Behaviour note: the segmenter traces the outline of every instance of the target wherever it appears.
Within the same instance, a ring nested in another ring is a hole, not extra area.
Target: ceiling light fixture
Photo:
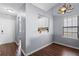
[[[8,12],[13,13],[14,13],[14,10],[8,9],[7,8]]]
[[[5,10],[11,13],[15,13],[15,11],[13,9],[9,8],[4,8]]]
[[[58,13],[61,14],[63,14],[71,12],[73,8],[71,4],[69,3],[65,3],[63,6],[58,9]]]

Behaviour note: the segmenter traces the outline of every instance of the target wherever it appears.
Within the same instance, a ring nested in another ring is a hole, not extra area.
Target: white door
[[[2,18],[4,17],[0,17],[0,44],[3,44],[13,42],[15,39],[15,20],[10,18],[4,18],[6,17]]]

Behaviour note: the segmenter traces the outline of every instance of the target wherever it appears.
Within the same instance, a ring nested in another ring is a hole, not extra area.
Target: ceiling
[[[56,5],[56,3],[32,3],[33,5],[45,11],[47,11]]]
[[[18,13],[24,13],[25,11],[25,4],[23,3],[0,3],[0,13],[8,14],[12,15],[16,15]]]

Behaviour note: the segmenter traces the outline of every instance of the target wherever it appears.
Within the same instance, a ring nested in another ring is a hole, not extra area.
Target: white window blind
[[[79,38],[77,37],[78,35],[77,36],[78,31],[77,16],[66,16],[64,19],[64,28],[63,26],[64,30],[64,37],[68,38],[77,39]]]

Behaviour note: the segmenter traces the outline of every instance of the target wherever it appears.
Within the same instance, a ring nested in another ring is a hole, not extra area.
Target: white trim
[[[21,50],[24,55],[25,57],[26,55],[26,54],[22,48],[21,49]]]
[[[79,50],[79,48],[77,47],[72,46],[67,44],[56,42],[54,42],[54,43],[65,46],[72,48],[77,49]]]
[[[15,41],[13,41],[16,43],[17,46],[19,44]]]
[[[54,43],[65,46],[72,48],[77,49],[79,50],[79,48],[77,47],[76,47],[69,45],[62,43],[56,42],[52,42],[50,43],[45,45],[31,52],[26,54],[27,57],[29,55],[40,50]]]
[[[54,42],[50,42],[52,43],[49,43],[39,48],[38,48],[35,50],[31,52],[26,54],[26,56],[31,55],[31,54],[40,50],[52,44]]]
[[[22,48],[21,49],[21,50],[24,55],[25,57],[26,55],[26,54]],[[15,42],[17,45],[18,47],[18,44],[15,40]]]

